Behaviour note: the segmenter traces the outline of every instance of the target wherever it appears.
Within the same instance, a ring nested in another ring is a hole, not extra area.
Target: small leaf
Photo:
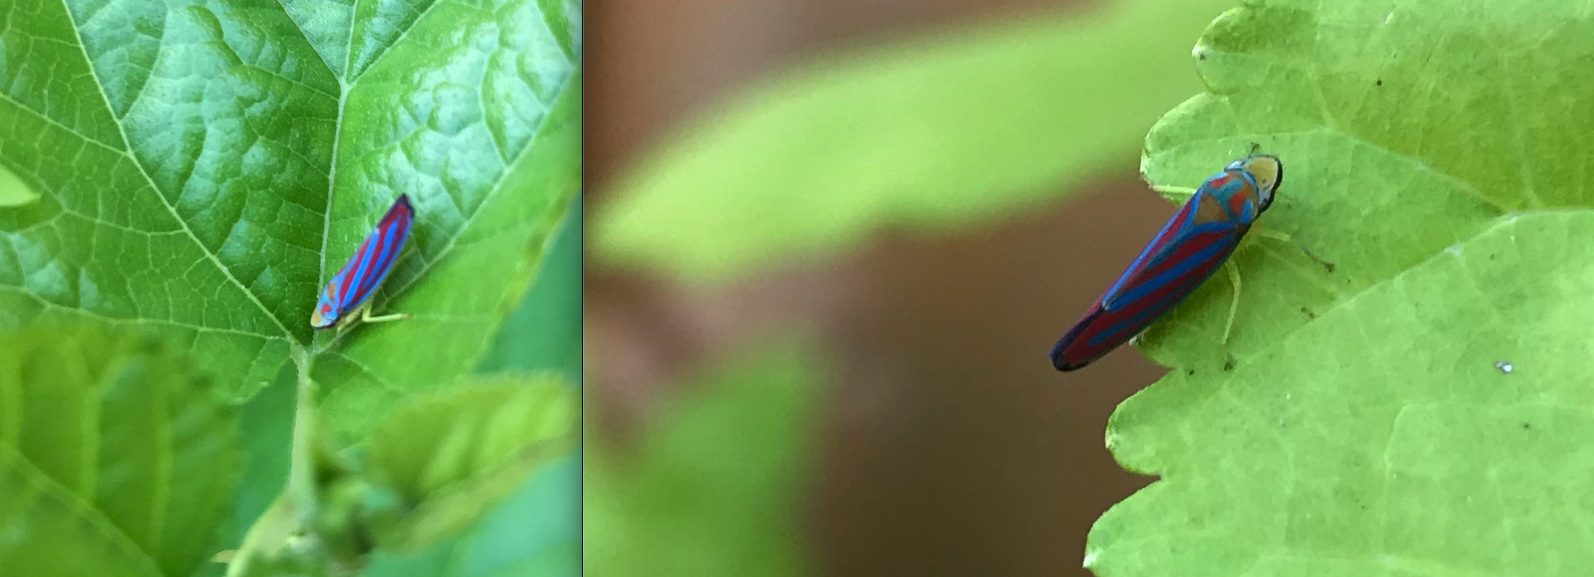
[[[377,507],[372,529],[380,547],[398,552],[419,550],[459,533],[494,504],[518,487],[532,470],[569,451],[575,441],[571,434],[579,413],[574,390],[558,378],[532,379],[506,376],[472,383],[403,406],[370,438],[365,459],[372,484],[394,495],[397,502],[388,507]]]
[[[39,196],[32,188],[13,172],[0,163],[0,207],[14,207],[29,204],[38,200]]]
[[[186,575],[208,560],[216,531],[225,518],[241,458],[233,409],[216,400],[207,379],[194,371],[186,359],[154,341],[125,331],[114,333],[91,325],[74,327],[39,327],[0,336],[0,449],[0,536],[0,566],[19,575]]]
[[[1233,4],[1232,0],[1119,0],[1085,13],[1073,10],[907,42],[821,61],[761,83],[667,143],[617,185],[611,204],[597,211],[595,255],[616,262],[655,269],[681,279],[705,283],[721,282],[800,258],[815,259],[850,250],[888,226],[938,233],[1012,216],[1072,193],[1086,180],[1116,165],[1127,169],[1140,136],[1157,115],[1199,88],[1184,58],[1189,41],[1213,15]]]
[[[585,445],[583,494],[583,564],[586,575],[613,577],[643,574],[658,577],[694,577],[703,575],[792,576],[808,574],[798,522],[799,491],[813,473],[812,429],[816,418],[819,376],[808,357],[794,346],[770,346],[707,371],[688,386],[671,388],[687,391],[638,437],[640,446],[624,454],[592,441]]]
[[[1146,354],[1177,369],[1122,404],[1108,422],[1108,446],[1126,468],[1162,478],[1104,514],[1090,532],[1086,566],[1102,577],[1169,575],[1581,575],[1594,561],[1587,528],[1594,504],[1580,488],[1593,485],[1594,359],[1594,195],[1587,175],[1594,151],[1584,144],[1594,124],[1594,25],[1585,2],[1417,2],[1270,0],[1250,3],[1219,18],[1197,44],[1197,66],[1210,89],[1169,113],[1147,139],[1145,172],[1156,185],[1189,187],[1256,144],[1283,160],[1286,176],[1260,226],[1282,230],[1338,266],[1329,273],[1286,245],[1260,238],[1235,256],[1244,281],[1232,339],[1218,346],[1233,289],[1218,276],[1143,337]]]
[[[510,496],[496,505],[466,534],[420,552],[396,554],[378,550],[363,573],[364,577],[562,577],[581,574],[580,533],[582,514],[580,502],[574,497],[582,491],[580,462],[573,454],[538,471]]]

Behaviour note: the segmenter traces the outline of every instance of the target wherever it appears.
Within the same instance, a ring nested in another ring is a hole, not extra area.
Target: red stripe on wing
[[[1231,229],[1187,235],[1172,235],[1162,253],[1143,260],[1139,268],[1126,273],[1115,286],[1114,300],[1096,303],[1056,344],[1050,354],[1055,368],[1066,372],[1085,366],[1122,345],[1186,298],[1221,266],[1232,253],[1243,230]],[[1155,279],[1162,281],[1161,285],[1137,295],[1137,290],[1148,287],[1147,282]],[[1212,251],[1203,256],[1202,250]]]
[[[1118,279],[1098,300],[1098,304],[1112,301],[1127,283],[1128,279],[1132,278],[1156,261],[1156,255],[1164,250],[1179,237],[1193,219],[1200,195],[1199,191],[1171,217]]]
[[[413,209],[406,195],[401,195],[359,246],[329,284],[326,290],[340,315],[361,304],[370,295],[378,281],[388,273],[397,255],[395,250],[390,255],[388,249],[403,245],[413,219]]]

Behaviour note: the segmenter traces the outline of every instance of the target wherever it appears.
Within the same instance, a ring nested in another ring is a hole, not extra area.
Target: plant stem
[[[306,350],[294,344],[291,355],[297,370],[297,394],[289,476],[287,491],[297,504],[299,520],[306,523],[315,517],[317,465],[315,453],[319,435],[313,396],[313,382],[310,378],[311,357]]]

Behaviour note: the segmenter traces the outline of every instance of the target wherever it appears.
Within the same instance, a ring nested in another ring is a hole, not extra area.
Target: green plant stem
[[[297,504],[298,519],[307,525],[314,517],[316,512],[316,467],[314,451],[318,433],[315,429],[318,425],[313,402],[313,382],[310,377],[311,364],[314,358],[304,349],[295,344],[291,354],[297,370],[297,396],[288,486],[287,490]]]

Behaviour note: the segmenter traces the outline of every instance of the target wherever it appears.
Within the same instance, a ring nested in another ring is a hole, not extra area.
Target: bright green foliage
[[[614,203],[599,210],[595,241],[600,257],[652,268],[695,282],[716,282],[788,262],[791,257],[820,258],[851,248],[884,227],[936,232],[990,222],[1073,192],[1081,182],[1113,166],[1126,167],[1151,119],[1200,88],[1183,56],[1203,25],[1233,0],[1119,0],[1088,12],[1025,17],[1002,25],[911,42],[810,66],[756,88],[729,104],[723,112],[677,138],[617,186]]]
[[[90,326],[37,328],[0,336],[0,450],[0,542],[0,566],[7,575],[52,576],[152,576],[189,574],[208,559],[215,531],[225,519],[241,459],[235,412],[216,399],[208,381],[191,370],[185,358],[161,344],[123,331],[115,334]]]
[[[714,369],[683,390],[688,391],[646,431],[637,435],[638,446],[619,452],[591,439],[585,444],[583,552],[585,574],[600,577],[647,575],[661,577],[716,575],[759,576],[792,576],[808,574],[797,518],[799,490],[812,473],[810,440],[816,409],[818,375],[807,357],[788,348],[772,348]]]
[[[1581,144],[1594,132],[1594,27],[1585,3],[1468,1],[1440,3],[1279,0],[1237,9],[1216,20],[1197,48],[1197,65],[1210,89],[1167,115],[1148,138],[1145,169],[1159,185],[1190,187],[1256,143],[1283,159],[1286,177],[1262,225],[1286,231],[1338,267],[1330,274],[1284,244],[1259,238],[1236,256],[1243,275],[1240,313],[1226,351],[1217,342],[1233,290],[1218,276],[1145,337],[1144,351],[1174,372],[1124,403],[1109,422],[1108,444],[1124,466],[1162,479],[1109,511],[1093,528],[1085,564],[1102,577],[1169,575],[1583,575],[1594,562],[1588,529],[1594,506],[1586,488],[1594,483],[1594,361],[1594,214],[1588,176],[1594,150]]]
[[[486,510],[519,487],[533,469],[567,453],[575,446],[575,425],[579,417],[575,389],[556,378],[537,379],[497,377],[407,404],[371,436],[364,459],[372,483],[393,493],[403,514],[394,525],[375,527],[374,537],[380,547],[397,552],[419,550],[459,533]]]
[[[468,533],[418,553],[398,554],[378,549],[362,576],[443,575],[510,577],[562,576],[579,574],[580,504],[574,497],[580,493],[580,468],[572,447],[558,463],[537,468],[512,496],[497,505]],[[564,296],[572,285],[580,295],[579,199],[572,207],[554,238],[548,259],[538,270],[536,281],[496,337],[492,354],[482,360],[489,370],[540,371],[576,363],[566,357],[575,353],[580,333],[579,306],[575,306],[576,322],[563,322],[563,307],[572,306]],[[288,475],[294,408],[294,372],[289,366],[273,385],[261,391],[241,409],[242,429],[249,432],[246,438],[248,454],[232,520],[214,550],[237,549],[249,529],[284,488]],[[228,566],[210,562],[197,576],[221,576]],[[417,447],[417,452],[407,457],[421,461],[430,458],[427,447]],[[575,374],[565,374],[566,380],[574,380]]]
[[[11,0],[0,13],[0,164],[35,186],[42,198],[24,207],[0,209],[0,328],[42,319],[78,319],[140,328],[182,344],[230,396],[247,397],[276,377],[294,344],[319,351],[332,339],[313,335],[307,321],[321,283],[340,267],[399,193],[410,193],[419,215],[410,246],[375,303],[378,312],[407,311],[415,320],[356,328],[314,364],[328,418],[347,436],[358,438],[408,393],[451,382],[475,364],[497,326],[528,284],[540,253],[524,250],[546,238],[576,193],[579,176],[579,3],[529,0],[334,2],[311,0]]]

